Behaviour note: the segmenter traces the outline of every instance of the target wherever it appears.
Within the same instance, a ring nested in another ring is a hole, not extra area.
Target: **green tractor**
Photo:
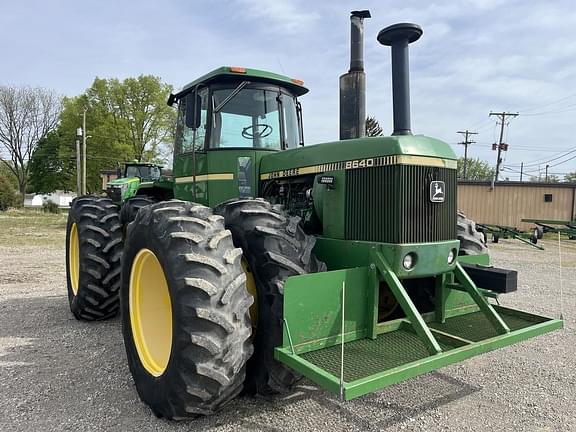
[[[153,187],[155,182],[161,179],[162,171],[162,167],[155,164],[136,161],[124,163],[124,172],[115,179],[107,183],[106,188],[106,193],[116,205],[121,205],[128,199],[134,197],[138,193],[139,189]]]
[[[193,81],[168,99],[178,110],[171,199],[144,206],[126,220],[119,219],[123,208],[108,198],[87,196],[75,199],[69,215],[67,231],[67,282],[71,310],[79,320],[102,320],[121,312],[123,333],[129,366],[139,395],[157,416],[178,419],[214,413],[243,391],[267,395],[287,392],[303,376],[348,400],[464,359],[561,328],[563,322],[497,305],[488,300],[515,289],[516,272],[490,267],[485,247],[472,222],[457,214],[456,156],[447,142],[410,132],[408,82],[408,44],[418,39],[423,31],[415,24],[398,24],[380,31],[378,41],[392,47],[394,116],[393,136],[364,138],[360,121],[349,139],[303,147],[302,112],[298,98],[308,92],[301,81],[273,73],[236,67],[221,67]],[[363,87],[361,64],[355,51],[356,68],[351,68],[352,86],[344,80],[344,101]],[[164,186],[155,184],[148,188],[149,196],[166,196]],[[362,14],[352,15],[352,25],[361,37]],[[362,107],[353,115],[342,116],[362,120]]]
[[[118,178],[107,183],[106,188],[106,194],[116,206],[123,208],[120,218],[124,225],[133,220],[136,214],[141,207],[152,204],[158,201],[170,199],[173,197],[172,179],[162,174],[162,166],[152,163],[135,161],[124,163],[124,170],[122,174],[119,173]]]

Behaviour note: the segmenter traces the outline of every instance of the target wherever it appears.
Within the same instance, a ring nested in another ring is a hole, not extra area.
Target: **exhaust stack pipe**
[[[382,45],[391,46],[392,72],[393,114],[394,118],[394,131],[392,135],[411,135],[410,104],[409,73],[409,52],[408,45],[413,42],[417,41],[421,36],[423,31],[419,25],[410,23],[399,23],[385,28],[379,32],[377,39]]]
[[[351,27],[351,43],[350,68],[348,72],[340,77],[340,140],[359,138],[365,136],[366,101],[366,79],[364,71],[363,45],[364,33],[363,19],[372,17],[368,10],[354,11],[350,15]]]

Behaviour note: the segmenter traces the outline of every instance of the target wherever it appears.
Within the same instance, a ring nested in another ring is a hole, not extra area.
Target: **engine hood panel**
[[[322,172],[356,167],[346,165],[355,163],[402,164],[438,166],[455,169],[457,157],[449,144],[439,140],[421,135],[413,136],[372,137],[333,142],[314,145],[267,155],[262,158],[260,168],[261,179],[299,175],[316,172]]]

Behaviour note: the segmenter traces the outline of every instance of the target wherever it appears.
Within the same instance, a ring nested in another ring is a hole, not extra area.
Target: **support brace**
[[[389,266],[381,252],[373,251],[371,253],[373,261],[379,271],[408,318],[416,333],[424,343],[431,355],[437,354],[443,351],[412,301],[398,278]]]
[[[469,276],[462,267],[460,263],[456,263],[454,273],[457,279],[481,310],[495,327],[499,334],[505,334],[510,332],[510,329],[500,316],[488,302],[484,296],[482,295]]]

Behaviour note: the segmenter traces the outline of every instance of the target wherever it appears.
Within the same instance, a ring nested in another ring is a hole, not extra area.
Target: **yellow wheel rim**
[[[79,282],[79,274],[80,270],[79,261],[79,246],[78,229],[76,223],[74,223],[71,228],[69,237],[68,252],[69,275],[72,292],[76,296],[78,292]]]
[[[129,305],[131,329],[134,341],[140,361],[148,373],[157,377],[165,372],[170,358],[172,343],[172,308],[169,290],[165,275],[161,265],[155,254],[148,249],[142,249],[137,254],[132,265],[129,289]]]
[[[254,300],[253,304],[250,307],[249,312],[253,328],[257,328],[258,316],[258,303],[257,290],[255,280],[253,275],[245,258],[242,258],[241,262],[242,268],[246,276],[246,284],[248,292],[253,296]]]

